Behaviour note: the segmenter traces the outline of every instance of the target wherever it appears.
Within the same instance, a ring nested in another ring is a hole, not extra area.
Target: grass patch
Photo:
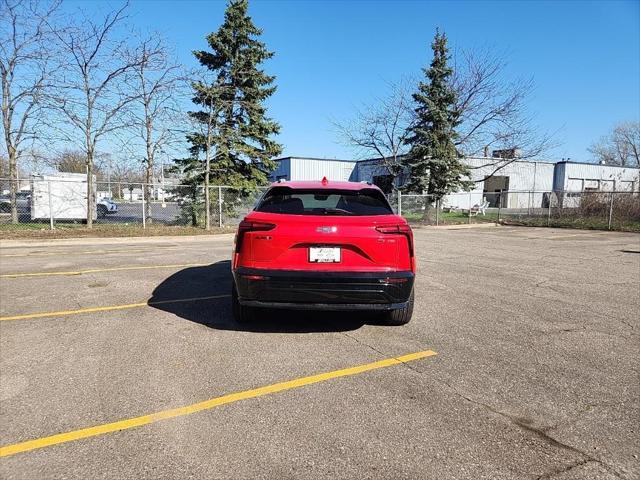
[[[500,223],[504,225],[513,225],[543,227],[571,228],[578,229],[608,230],[608,219],[601,216],[553,216],[549,219],[545,216],[506,213],[502,212],[500,219],[497,212],[487,212],[484,216],[480,214],[473,216],[469,219],[468,213],[461,211],[453,211],[449,212],[439,212],[437,225],[453,225],[485,223]],[[413,212],[403,212],[403,217],[411,223],[427,225],[436,225],[435,210],[431,209],[426,220],[423,211]],[[614,217],[611,230],[631,232],[640,232],[640,219],[618,219]]]
[[[514,225],[543,227],[568,228],[578,229],[601,230],[609,230],[608,225],[608,220],[596,217],[563,217],[557,218],[536,217],[514,216],[501,219],[502,225]],[[640,220],[617,221],[612,221],[612,230],[617,231],[636,232],[640,232]]]
[[[441,212],[438,213],[437,225],[455,225],[471,223],[471,224],[482,223],[495,223],[498,221],[498,217],[497,213],[487,213],[484,215],[480,214],[469,217],[468,213],[460,211]],[[435,210],[431,210],[427,219],[424,218],[424,212],[407,212],[402,215],[408,222],[415,223],[422,223],[428,225],[436,225],[436,217]]]
[[[201,228],[189,226],[171,226],[155,224],[148,225],[146,229],[138,224],[94,224],[92,229],[88,229],[86,225],[69,223],[70,224],[57,224],[55,230],[50,230],[48,223],[22,223],[18,224],[0,224],[0,239],[45,239],[68,238],[95,238],[128,237],[172,236],[195,235],[205,235],[229,233],[235,232],[235,227],[212,228],[209,232]]]

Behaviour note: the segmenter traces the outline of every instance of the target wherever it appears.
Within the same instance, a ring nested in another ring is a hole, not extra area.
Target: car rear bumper
[[[238,293],[239,301],[242,305],[281,308],[334,310],[390,310],[402,308],[406,305],[413,287],[414,277],[413,272],[331,272],[266,270],[241,267],[234,271],[234,279]]]

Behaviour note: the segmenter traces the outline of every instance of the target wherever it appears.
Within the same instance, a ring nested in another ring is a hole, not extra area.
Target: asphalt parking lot
[[[269,313],[252,324],[238,326],[231,318],[229,297],[231,237],[215,237],[63,241],[22,245],[4,241],[0,254],[0,475],[4,479],[63,478],[408,478],[591,479],[640,478],[640,385],[639,381],[640,237],[636,234],[548,229],[494,227],[450,230],[422,228],[415,231],[419,268],[414,319],[404,327],[384,327],[365,315],[330,313]]]

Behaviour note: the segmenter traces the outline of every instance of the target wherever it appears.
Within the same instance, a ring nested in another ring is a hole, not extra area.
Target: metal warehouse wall
[[[358,162],[353,176],[352,181],[364,181],[373,182],[374,176],[382,176],[389,175],[389,171],[384,167],[380,161],[376,160],[367,160]],[[407,175],[404,173],[395,179],[395,185],[400,186],[405,183]]]
[[[514,161],[499,169],[494,175],[499,176],[509,177],[508,190],[513,193],[509,193],[506,201],[509,208],[518,208],[541,207],[543,200],[544,192],[549,192],[553,189],[554,169],[555,163],[528,161]],[[487,158],[466,158],[466,162],[472,169],[472,180],[478,181],[492,174],[499,163],[495,164],[499,159]],[[478,182],[471,193],[471,206],[482,203],[483,199],[484,182]],[[454,195],[456,206],[460,208],[469,208],[469,198],[462,195]]]
[[[466,208],[483,202],[485,184],[480,180],[492,174],[497,177],[509,177],[508,186],[509,193],[505,203],[508,208],[523,208],[540,207],[544,204],[545,192],[565,190],[572,191],[580,191],[586,188],[596,188],[600,190],[636,191],[640,190],[639,170],[605,165],[563,162],[555,163],[535,161],[514,161],[494,172],[495,168],[501,164],[492,158],[468,158],[464,161],[471,167],[472,179],[478,182],[470,193],[457,193],[445,197],[445,204],[451,207]],[[379,160],[352,161],[294,157],[279,160],[278,167],[271,176],[274,180],[281,175],[290,180],[319,180],[326,176],[329,180],[340,181],[372,181],[376,175],[388,175],[387,171]],[[406,180],[406,173],[396,180],[396,185],[403,185]]]
[[[380,162],[375,160],[373,161],[364,161],[358,162],[355,171],[354,181],[367,181],[371,182],[374,176],[382,175],[386,175],[389,173]]]
[[[536,191],[541,193],[531,194],[523,194],[513,193],[509,194],[508,203],[511,208],[526,208],[533,205],[541,205],[544,191],[550,192],[553,188],[554,172],[555,164],[546,162],[515,161],[500,169],[494,176],[509,176],[509,191]],[[471,205],[483,203],[484,182],[478,182],[470,195],[458,194],[450,195],[446,199],[451,207],[467,208]],[[472,169],[472,180],[478,181],[493,173],[496,167],[496,159],[488,158],[468,158],[464,160]],[[372,181],[374,176],[389,174],[379,161],[371,160],[358,162],[355,178],[358,181]],[[401,179],[398,183],[402,185],[405,179]]]
[[[518,191],[526,190],[529,191],[552,191],[553,185],[554,163],[527,161],[515,161],[499,169],[494,176],[505,176],[509,177],[509,190]],[[495,168],[499,166],[498,159],[486,158],[469,158],[464,160],[472,169],[472,180],[480,180],[494,172]],[[479,182],[477,190],[483,190],[483,184]]]
[[[280,177],[284,176],[286,180],[291,180],[291,167],[289,158],[285,158],[276,162],[277,166],[276,168],[270,175],[271,180],[274,181]]]
[[[587,188],[594,188],[603,191],[636,191],[640,190],[640,169],[634,168],[628,168],[609,165],[589,164],[562,162],[558,166],[556,173],[556,189],[568,191],[581,191]]]
[[[324,176],[330,181],[347,181],[351,178],[357,163],[352,161],[322,159],[290,158],[290,165],[290,180],[321,180]]]

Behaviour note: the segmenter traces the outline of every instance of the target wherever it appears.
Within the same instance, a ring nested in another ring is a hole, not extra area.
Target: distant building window
[[[626,191],[633,192],[634,190],[634,181],[629,181],[623,180],[619,182],[619,190],[622,191]]]
[[[585,179],[584,182],[584,191],[596,191],[600,190],[600,181],[596,179]]]

